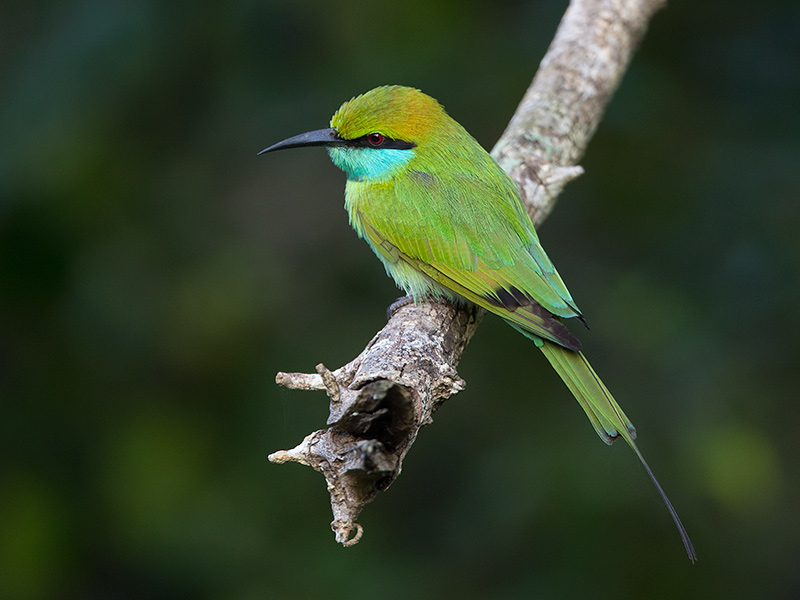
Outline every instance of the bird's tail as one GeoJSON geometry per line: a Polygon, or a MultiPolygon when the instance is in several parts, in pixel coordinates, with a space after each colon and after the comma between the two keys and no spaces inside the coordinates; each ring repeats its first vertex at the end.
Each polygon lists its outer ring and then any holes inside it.
{"type": "Polygon", "coordinates": [[[572,351],[545,340],[539,347],[583,408],[599,436],[608,444],[613,443],[618,437],[622,437],[632,449],[639,459],[653,482],[673,519],[691,561],[696,561],[697,557],[690,539],[670,501],[635,443],[636,433],[635,429],[615,400],[582,353],[572,351]]]}

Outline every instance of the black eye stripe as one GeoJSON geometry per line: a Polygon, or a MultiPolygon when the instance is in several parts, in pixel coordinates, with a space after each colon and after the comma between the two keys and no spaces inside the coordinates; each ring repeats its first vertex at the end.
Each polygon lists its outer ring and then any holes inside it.
{"type": "Polygon", "coordinates": [[[347,141],[347,144],[356,147],[364,147],[376,149],[401,149],[405,150],[414,148],[416,144],[412,142],[394,139],[377,132],[372,133],[347,141]]]}

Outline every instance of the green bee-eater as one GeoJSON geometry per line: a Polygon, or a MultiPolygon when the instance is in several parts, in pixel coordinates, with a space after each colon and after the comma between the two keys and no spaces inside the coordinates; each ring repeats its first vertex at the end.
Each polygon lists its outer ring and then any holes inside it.
{"type": "Polygon", "coordinates": [[[583,318],[561,277],[543,249],[513,180],[462,126],[450,117],[436,100],[411,87],[383,86],[345,102],[332,117],[329,128],[297,135],[264,149],[261,153],[303,146],[325,145],[332,161],[347,174],[345,205],[352,227],[365,239],[400,288],[416,300],[428,297],[442,297],[459,302],[469,301],[499,316],[531,340],[541,350],[583,408],[600,437],[609,444],[621,436],[635,452],[657,488],[678,529],[690,559],[696,560],[695,550],[677,514],[634,441],[636,430],[581,352],[581,344],[562,323],[562,319],[583,318]]]}

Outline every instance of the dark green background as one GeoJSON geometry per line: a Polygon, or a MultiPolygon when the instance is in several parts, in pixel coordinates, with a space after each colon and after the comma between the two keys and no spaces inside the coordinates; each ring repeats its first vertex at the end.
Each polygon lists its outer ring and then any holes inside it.
{"type": "Polygon", "coordinates": [[[414,85],[433,95],[488,148],[498,139],[546,49],[567,2],[408,1],[404,2],[134,1],[16,2],[0,7],[0,597],[12,600],[65,599],[568,598],[796,598],[800,593],[798,434],[800,247],[800,6],[796,1],[674,2],[657,16],[582,163],[587,173],[568,188],[540,235],[593,329],[580,332],[589,356],[638,428],[641,448],[669,493],[694,541],[700,561],[690,566],[668,515],[632,453],[622,445],[603,446],[573,399],[531,344],[495,318],[486,318],[459,368],[469,388],[446,404],[416,442],[398,482],[363,513],[364,539],[350,550],[334,543],[324,480],[308,468],[268,464],[268,452],[291,447],[324,423],[328,405],[322,393],[285,392],[272,382],[277,370],[311,371],[320,360],[333,369],[355,356],[384,322],[384,309],[398,294],[376,259],[350,230],[342,207],[344,178],[319,148],[257,157],[256,151],[287,136],[324,126],[342,101],[382,83],[414,85]]]}

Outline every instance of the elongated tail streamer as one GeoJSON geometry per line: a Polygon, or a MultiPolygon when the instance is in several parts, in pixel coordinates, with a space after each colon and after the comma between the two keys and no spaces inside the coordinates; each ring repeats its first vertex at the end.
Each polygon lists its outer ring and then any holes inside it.
{"type": "Polygon", "coordinates": [[[657,489],[679,532],[689,558],[693,563],[698,559],[691,541],[676,511],[635,442],[636,432],[631,423],[586,359],[582,352],[575,352],[549,342],[544,341],[539,347],[583,408],[599,436],[608,444],[613,443],[618,437],[622,437],[636,454],[657,489]]]}

